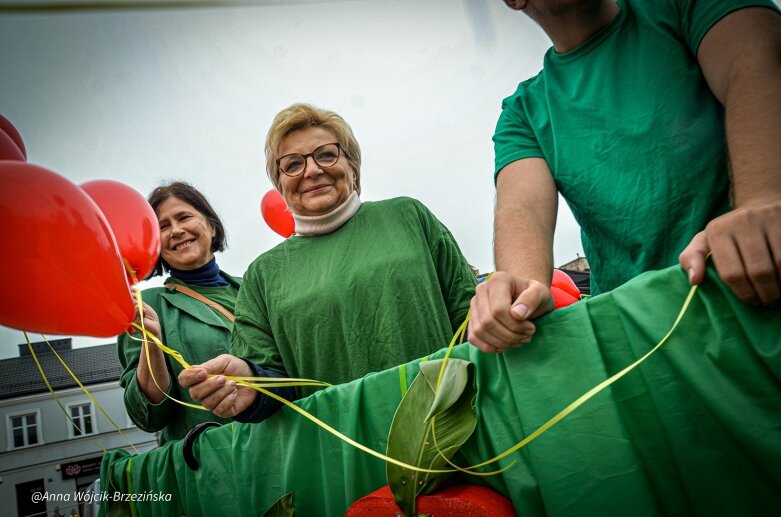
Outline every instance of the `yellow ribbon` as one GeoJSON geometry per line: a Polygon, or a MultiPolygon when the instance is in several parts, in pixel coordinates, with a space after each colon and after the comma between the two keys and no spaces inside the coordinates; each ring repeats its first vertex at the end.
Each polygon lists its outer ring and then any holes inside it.
{"type": "MultiPolygon", "coordinates": [[[[664,337],[648,352],[636,361],[583,394],[531,434],[512,447],[491,459],[469,467],[460,467],[447,461],[454,469],[426,469],[405,463],[380,453],[348,437],[300,407],[264,388],[269,387],[308,385],[313,386],[322,386],[327,384],[319,381],[304,379],[289,379],[285,381],[275,378],[269,381],[264,380],[269,378],[236,377],[224,376],[240,385],[255,390],[278,401],[341,440],[366,453],[390,463],[418,472],[431,473],[446,473],[460,471],[475,475],[493,475],[504,471],[513,464],[491,473],[478,473],[473,470],[501,460],[530,443],[596,395],[641,364],[663,346],[678,326],[689,306],[697,288],[697,285],[691,287],[679,313],[672,326],[664,337]]],[[[464,337],[471,313],[471,309],[447,348],[437,382],[437,389],[439,389],[446,365],[453,347],[464,337]]],[[[165,352],[172,356],[185,368],[192,368],[178,352],[166,346],[155,336],[141,326],[133,323],[133,326],[141,331],[165,352]]],[[[172,399],[181,404],[200,409],[206,408],[172,399]]],[[[432,434],[436,445],[435,427],[432,421],[432,434]]]]}
{"type": "MultiPolygon", "coordinates": [[[[128,443],[135,452],[139,452],[103,407],[83,384],[62,358],[51,345],[43,334],[43,339],[68,373],[95,406],[108,420],[113,425],[115,429],[128,443]]],[[[44,382],[55,401],[73,426],[82,436],[84,433],[68,413],[53,389],[43,369],[26,332],[23,332],[29,349],[44,382]]],[[[106,453],[108,451],[96,441],[93,441],[102,452],[106,453]]]]}
{"type": "Polygon", "coordinates": [[[678,326],[689,306],[698,286],[693,284],[672,326],[665,336],[650,350],[636,361],[589,390],[563,409],[534,432],[512,447],[493,458],[467,468],[465,470],[478,468],[500,460],[522,448],[530,443],[596,395],[640,365],[663,346],[678,326]]]}

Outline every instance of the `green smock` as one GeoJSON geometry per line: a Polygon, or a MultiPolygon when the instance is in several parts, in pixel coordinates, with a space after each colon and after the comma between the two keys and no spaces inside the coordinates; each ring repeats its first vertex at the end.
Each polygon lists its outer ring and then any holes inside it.
{"type": "MultiPolygon", "coordinates": [[[[293,236],[260,257],[249,266],[237,302],[231,353],[292,377],[302,377],[338,384],[424,356],[446,345],[466,315],[477,281],[450,232],[418,201],[406,197],[376,202],[364,202],[352,218],[333,233],[316,236],[293,236]]],[[[307,395],[315,390],[305,388],[300,391],[307,395]]]]}

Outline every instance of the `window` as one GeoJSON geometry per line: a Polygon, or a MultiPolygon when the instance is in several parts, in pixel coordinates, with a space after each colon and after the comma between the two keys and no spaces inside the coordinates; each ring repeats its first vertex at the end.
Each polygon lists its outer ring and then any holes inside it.
{"type": "Polygon", "coordinates": [[[9,416],[10,430],[10,438],[12,448],[17,448],[37,445],[42,442],[40,435],[39,424],[38,425],[39,415],[37,411],[31,413],[12,415],[9,416]]]}
{"type": "Polygon", "coordinates": [[[74,427],[69,421],[68,424],[70,429],[69,434],[72,438],[88,435],[95,434],[96,430],[93,420],[93,408],[90,402],[85,403],[70,405],[68,409],[71,418],[78,428],[74,427]]]}

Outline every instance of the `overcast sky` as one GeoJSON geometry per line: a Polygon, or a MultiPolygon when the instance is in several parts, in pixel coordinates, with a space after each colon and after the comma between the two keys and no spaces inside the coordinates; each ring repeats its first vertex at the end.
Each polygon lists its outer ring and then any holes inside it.
{"type": "MultiPolygon", "coordinates": [[[[95,179],[115,179],[146,195],[163,180],[184,179],[204,192],[220,214],[227,229],[229,249],[216,257],[222,269],[240,275],[254,258],[282,241],[261,219],[258,201],[271,186],[264,169],[263,140],[275,113],[294,102],[308,102],[340,113],[351,125],[362,148],[362,200],[378,200],[403,195],[420,199],[453,232],[466,258],[483,272],[493,270],[492,217],[494,198],[492,136],[503,98],[512,94],[520,81],[537,73],[550,40],[524,14],[508,9],[501,0],[407,0],[301,1],[217,8],[0,13],[0,112],[15,124],[27,145],[28,161],[48,168],[78,184],[95,179]]],[[[553,254],[557,265],[583,255],[578,227],[562,202],[553,254]]],[[[0,357],[13,356],[23,339],[21,332],[0,327],[0,357]]],[[[81,344],[111,342],[113,339],[79,340],[81,344]]]]}

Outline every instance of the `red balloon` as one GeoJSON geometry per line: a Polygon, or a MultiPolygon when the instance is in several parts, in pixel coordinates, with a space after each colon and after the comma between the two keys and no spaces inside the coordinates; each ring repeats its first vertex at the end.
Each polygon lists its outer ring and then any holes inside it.
{"type": "MultiPolygon", "coordinates": [[[[106,218],[117,242],[120,254],[134,271],[137,279],[142,280],[152,272],[160,254],[160,234],[159,225],[155,212],[144,197],[134,189],[122,183],[111,180],[93,180],[80,186],[98,206],[106,218]]],[[[128,273],[128,280],[134,284],[132,276],[128,273]]]]}
{"type": "Polygon", "coordinates": [[[8,160],[25,162],[25,158],[22,152],[12,138],[0,129],[0,160],[8,160]]]}
{"type": "Polygon", "coordinates": [[[551,288],[551,293],[555,304],[554,309],[558,309],[576,303],[580,299],[573,296],[569,293],[557,287],[553,286],[551,288]]]}
{"type": "Polygon", "coordinates": [[[580,290],[570,276],[558,269],[554,269],[551,286],[556,287],[579,300],[581,295],[580,290]]]}
{"type": "Polygon", "coordinates": [[[0,324],[19,329],[39,333],[104,337],[114,336],[124,332],[133,320],[134,308],[121,257],[108,223],[97,205],[77,186],[61,176],[42,167],[22,162],[0,161],[0,211],[5,243],[0,249],[0,268],[5,272],[4,295],[0,297],[0,324]]]}
{"type": "Polygon", "coordinates": [[[263,218],[270,228],[280,235],[286,238],[292,235],[295,230],[295,223],[286,202],[280,193],[275,189],[270,189],[262,198],[260,207],[263,218]]]}
{"type": "Polygon", "coordinates": [[[17,153],[11,149],[7,150],[8,142],[0,136],[0,160],[13,160],[26,161],[27,157],[26,149],[23,141],[18,131],[8,119],[0,115],[0,133],[4,133],[18,151],[17,153]],[[9,150],[13,152],[9,155],[9,150]]]}

